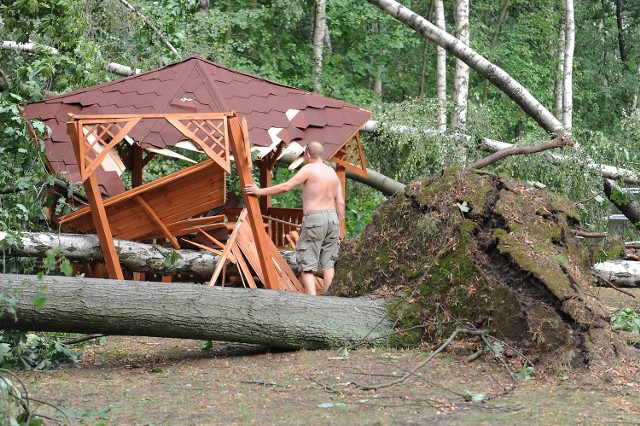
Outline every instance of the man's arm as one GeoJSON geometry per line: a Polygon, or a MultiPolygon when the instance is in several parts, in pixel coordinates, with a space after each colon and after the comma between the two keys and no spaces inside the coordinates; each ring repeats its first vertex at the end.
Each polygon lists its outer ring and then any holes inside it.
{"type": "Polygon", "coordinates": [[[245,185],[244,190],[245,194],[250,195],[262,196],[269,195],[275,195],[287,192],[299,185],[305,182],[307,178],[307,173],[304,166],[299,172],[286,182],[276,185],[270,187],[262,188],[258,188],[255,184],[251,184],[245,185]]]}
{"type": "Polygon", "coordinates": [[[342,187],[341,183],[338,183],[338,187],[337,189],[335,203],[336,207],[336,211],[339,221],[339,222],[342,226],[342,224],[345,218],[345,206],[344,197],[342,191],[342,187]]]}

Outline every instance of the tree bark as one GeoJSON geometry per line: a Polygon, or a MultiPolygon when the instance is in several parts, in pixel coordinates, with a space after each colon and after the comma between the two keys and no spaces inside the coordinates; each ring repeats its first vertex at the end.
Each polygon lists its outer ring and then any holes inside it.
{"type": "Polygon", "coordinates": [[[596,276],[600,277],[613,284],[622,287],[640,287],[640,262],[636,261],[620,260],[614,260],[595,264],[593,269],[596,276]]]}
{"type": "MultiPolygon", "coordinates": [[[[466,129],[467,106],[469,82],[469,66],[463,61],[456,58],[453,99],[454,105],[451,122],[451,128],[466,129]]],[[[469,0],[456,0],[456,11],[455,15],[456,25],[456,36],[460,41],[468,46],[470,37],[469,24],[469,0]]]]}
{"type": "MultiPolygon", "coordinates": [[[[164,275],[193,275],[210,278],[219,259],[217,255],[200,249],[192,250],[185,249],[181,250],[123,240],[115,239],[116,252],[123,268],[129,271],[153,273],[164,275]],[[172,263],[167,262],[168,258],[177,259],[172,263]]],[[[72,262],[103,262],[104,258],[97,236],[90,234],[64,234],[23,232],[18,243],[21,248],[13,248],[3,255],[10,257],[22,257],[45,258],[47,251],[60,247],[60,254],[72,262]]],[[[297,273],[297,266],[294,251],[281,251],[282,256],[293,271],[297,273]]],[[[227,267],[227,273],[232,274],[238,273],[236,267],[231,262],[227,267]]],[[[5,232],[0,230],[0,241],[5,240],[9,235],[5,232]]]]}
{"type": "Polygon", "coordinates": [[[46,276],[41,279],[35,276],[15,275],[0,275],[0,293],[15,295],[15,306],[17,321],[4,309],[0,314],[0,328],[17,330],[93,333],[116,335],[134,335],[241,342],[287,349],[314,349],[382,343],[393,333],[393,325],[387,317],[386,303],[383,299],[361,298],[314,297],[294,292],[226,288],[174,283],[170,285],[157,283],[46,276]],[[41,294],[47,299],[42,307],[35,308],[32,298],[41,294]]]}
{"type": "Polygon", "coordinates": [[[624,190],[620,187],[612,180],[608,179],[604,179],[604,191],[607,197],[633,225],[640,231],[640,204],[632,197],[624,193],[624,190]]]}
{"type": "Polygon", "coordinates": [[[572,126],[573,98],[572,86],[573,65],[575,41],[575,32],[574,9],[573,0],[566,0],[565,33],[566,39],[564,57],[564,70],[563,89],[564,93],[563,98],[563,122],[565,129],[570,130],[572,126]]]}
{"type": "Polygon", "coordinates": [[[314,62],[312,70],[312,73],[314,81],[314,91],[317,93],[321,93],[322,87],[320,80],[323,64],[323,53],[325,34],[325,30],[327,29],[326,18],[326,0],[316,0],[316,10],[312,40],[314,55],[314,62]]]}
{"type": "MultiPolygon", "coordinates": [[[[447,128],[446,97],[446,50],[436,43],[436,67],[437,89],[437,95],[439,111],[440,132],[445,132],[447,128]]],[[[441,31],[446,32],[446,25],[443,0],[434,0],[435,4],[435,17],[436,25],[441,31]]]]}
{"type": "Polygon", "coordinates": [[[539,102],[528,90],[515,80],[505,71],[482,56],[453,36],[438,28],[427,20],[393,0],[366,0],[370,3],[375,5],[385,12],[392,16],[463,61],[481,75],[486,78],[514,101],[523,111],[537,122],[546,131],[553,134],[558,134],[562,132],[563,126],[556,117],[539,102]]]}
{"type": "Polygon", "coordinates": [[[558,120],[562,120],[563,114],[563,102],[564,92],[563,88],[564,74],[565,46],[566,41],[565,28],[565,23],[563,18],[560,27],[560,31],[558,39],[558,61],[555,85],[554,84],[555,100],[555,113],[558,120]]]}

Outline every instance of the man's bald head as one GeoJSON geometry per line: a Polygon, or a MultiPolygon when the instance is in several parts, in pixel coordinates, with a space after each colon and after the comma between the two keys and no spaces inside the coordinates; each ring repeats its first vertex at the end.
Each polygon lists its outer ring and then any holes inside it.
{"type": "Polygon", "coordinates": [[[312,158],[317,159],[324,160],[324,146],[320,143],[316,141],[312,141],[307,145],[305,149],[306,151],[312,158]]]}

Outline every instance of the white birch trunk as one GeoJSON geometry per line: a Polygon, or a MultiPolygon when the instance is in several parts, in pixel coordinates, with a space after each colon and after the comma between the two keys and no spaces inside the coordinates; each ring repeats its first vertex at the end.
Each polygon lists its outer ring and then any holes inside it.
{"type": "Polygon", "coordinates": [[[566,130],[570,130],[572,126],[573,99],[572,88],[573,65],[575,41],[575,26],[573,0],[566,0],[565,34],[566,38],[564,56],[564,70],[563,87],[564,91],[563,100],[563,122],[566,130]]]}
{"type": "Polygon", "coordinates": [[[322,89],[320,81],[320,77],[323,65],[323,54],[325,34],[325,29],[327,28],[326,19],[326,0],[317,0],[316,5],[316,9],[314,27],[312,38],[313,49],[314,53],[314,64],[312,69],[312,73],[314,81],[314,89],[316,93],[320,93],[322,89]]]}
{"type": "MultiPolygon", "coordinates": [[[[447,128],[446,97],[446,50],[437,44],[436,51],[436,64],[437,86],[437,95],[439,110],[439,114],[440,132],[445,132],[447,128]]],[[[436,25],[441,31],[446,31],[446,26],[443,0],[434,0],[435,10],[435,17],[436,25]]]]}
{"type": "Polygon", "coordinates": [[[565,46],[566,39],[565,22],[563,19],[560,26],[560,31],[558,39],[558,45],[557,49],[558,55],[558,62],[555,85],[554,91],[555,93],[555,114],[559,121],[563,119],[563,102],[564,92],[563,88],[564,74],[565,46]]]}
{"type": "Polygon", "coordinates": [[[376,74],[374,82],[374,92],[378,98],[378,99],[382,99],[382,93],[383,89],[382,84],[382,78],[383,68],[382,66],[378,66],[376,72],[376,74]]]}
{"type": "MultiPolygon", "coordinates": [[[[454,105],[451,122],[451,128],[465,129],[466,125],[469,78],[469,68],[467,64],[461,60],[457,58],[454,84],[453,101],[454,105]]],[[[470,32],[469,29],[469,0],[457,0],[455,17],[456,23],[456,37],[464,44],[469,45],[470,32]]]]}
{"type": "Polygon", "coordinates": [[[594,272],[597,276],[601,277],[617,286],[628,287],[640,287],[640,262],[636,261],[618,260],[606,261],[608,262],[597,263],[593,268],[594,272]]]}

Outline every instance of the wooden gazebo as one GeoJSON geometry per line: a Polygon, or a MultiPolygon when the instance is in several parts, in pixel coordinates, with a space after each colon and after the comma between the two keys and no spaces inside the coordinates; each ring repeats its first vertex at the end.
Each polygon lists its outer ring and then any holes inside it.
{"type": "MultiPolygon", "coordinates": [[[[338,100],[317,95],[224,67],[195,56],[169,66],[51,98],[25,106],[23,115],[27,121],[41,119],[52,131],[41,136],[32,129],[33,137],[46,146],[46,165],[51,173],[62,175],[71,182],[84,183],[91,207],[62,217],[63,226],[84,232],[96,232],[105,244],[114,237],[142,241],[165,237],[175,248],[181,244],[181,236],[194,232],[209,231],[231,225],[206,214],[210,209],[226,204],[225,175],[230,169],[231,154],[235,157],[237,169],[251,163],[249,153],[238,156],[239,149],[257,151],[256,165],[260,171],[260,186],[271,185],[271,173],[279,156],[288,152],[300,154],[307,143],[316,140],[324,144],[326,160],[334,163],[344,186],[347,169],[366,177],[366,165],[358,131],[370,118],[370,112],[338,100]],[[175,175],[143,183],[143,168],[155,155],[166,154],[182,158],[175,148],[199,151],[209,157],[206,162],[189,167],[175,175]],[[126,189],[119,175],[128,169],[131,189],[126,189]],[[113,220],[136,217],[128,226],[114,225],[113,220]],[[244,129],[240,120],[246,120],[244,129]]],[[[252,211],[250,205],[259,201],[250,196],[245,202],[253,232],[264,227],[255,225],[260,217],[267,218],[266,230],[275,248],[286,244],[284,235],[302,220],[299,209],[280,209],[272,207],[270,197],[262,197],[252,211]]],[[[111,253],[110,277],[119,277],[117,258],[111,253]]]]}

